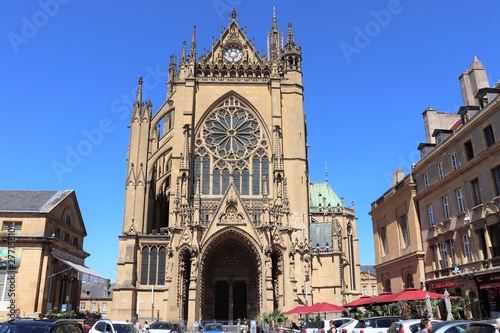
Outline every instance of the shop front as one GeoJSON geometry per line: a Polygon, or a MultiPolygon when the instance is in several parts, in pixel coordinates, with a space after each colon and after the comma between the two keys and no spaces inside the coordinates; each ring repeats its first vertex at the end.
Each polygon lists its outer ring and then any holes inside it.
{"type": "Polygon", "coordinates": [[[475,280],[479,294],[479,298],[481,306],[481,313],[483,318],[500,318],[500,272],[493,273],[481,275],[476,275],[475,280]]]}

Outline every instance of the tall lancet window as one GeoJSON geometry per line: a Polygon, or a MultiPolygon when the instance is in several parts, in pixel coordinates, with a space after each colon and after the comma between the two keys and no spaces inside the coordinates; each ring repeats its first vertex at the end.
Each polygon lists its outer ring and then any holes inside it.
{"type": "Polygon", "coordinates": [[[202,195],[220,196],[224,194],[231,181],[242,196],[261,196],[264,192],[263,185],[266,184],[266,192],[269,192],[269,177],[270,171],[268,138],[263,126],[253,111],[234,97],[230,97],[214,109],[210,111],[199,129],[195,142],[195,155],[194,162],[195,172],[200,171],[202,190],[202,195]]]}

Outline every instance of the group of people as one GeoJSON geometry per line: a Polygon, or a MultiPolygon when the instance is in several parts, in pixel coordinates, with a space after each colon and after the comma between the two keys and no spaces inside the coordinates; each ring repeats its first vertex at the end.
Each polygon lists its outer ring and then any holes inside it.
{"type": "Polygon", "coordinates": [[[143,327],[141,324],[139,320],[137,320],[135,324],[136,327],[140,330],[142,330],[140,331],[146,333],[148,332],[150,327],[147,321],[145,321],[143,327]]]}

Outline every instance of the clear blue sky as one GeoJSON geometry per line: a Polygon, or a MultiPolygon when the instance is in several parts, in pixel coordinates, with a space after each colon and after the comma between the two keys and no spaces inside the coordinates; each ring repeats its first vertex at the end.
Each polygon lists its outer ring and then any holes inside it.
{"type": "Polygon", "coordinates": [[[361,264],[374,264],[374,256],[370,205],[389,188],[392,171],[401,167],[407,174],[418,157],[417,145],[425,140],[421,113],[429,106],[441,111],[456,113],[462,102],[458,77],[470,64],[475,54],[486,68],[491,85],[500,79],[498,24],[499,2],[495,0],[476,1],[454,0],[431,1],[417,0],[344,0],[326,1],[257,0],[163,1],[29,0],[23,1],[3,1],[0,5],[0,95],[1,99],[0,146],[3,161],[0,165],[0,188],[30,190],[75,189],[87,230],[84,249],[91,254],[85,264],[114,281],[116,274],[118,236],[121,232],[129,132],[127,126],[139,76],[145,77],[144,97],[151,100],[156,111],[164,101],[166,74],[171,53],[179,57],[183,40],[190,42],[193,25],[197,26],[198,55],[211,46],[213,36],[217,37],[232,8],[236,8],[241,26],[246,26],[249,38],[255,37],[257,49],[264,50],[275,4],[280,31],[286,32],[288,22],[292,22],[297,42],[302,48],[311,181],[323,181],[328,166],[328,179],[335,192],[349,204],[354,201],[358,218],[361,264]]]}

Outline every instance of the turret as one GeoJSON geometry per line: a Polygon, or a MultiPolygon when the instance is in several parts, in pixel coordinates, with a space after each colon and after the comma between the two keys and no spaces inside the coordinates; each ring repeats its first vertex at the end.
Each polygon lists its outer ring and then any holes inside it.
{"type": "Polygon", "coordinates": [[[301,71],[301,59],[302,61],[301,53],[301,49],[296,44],[295,39],[292,28],[292,24],[288,22],[288,30],[286,43],[283,50],[283,58],[285,62],[285,66],[286,70],[296,70],[301,71]]]}

